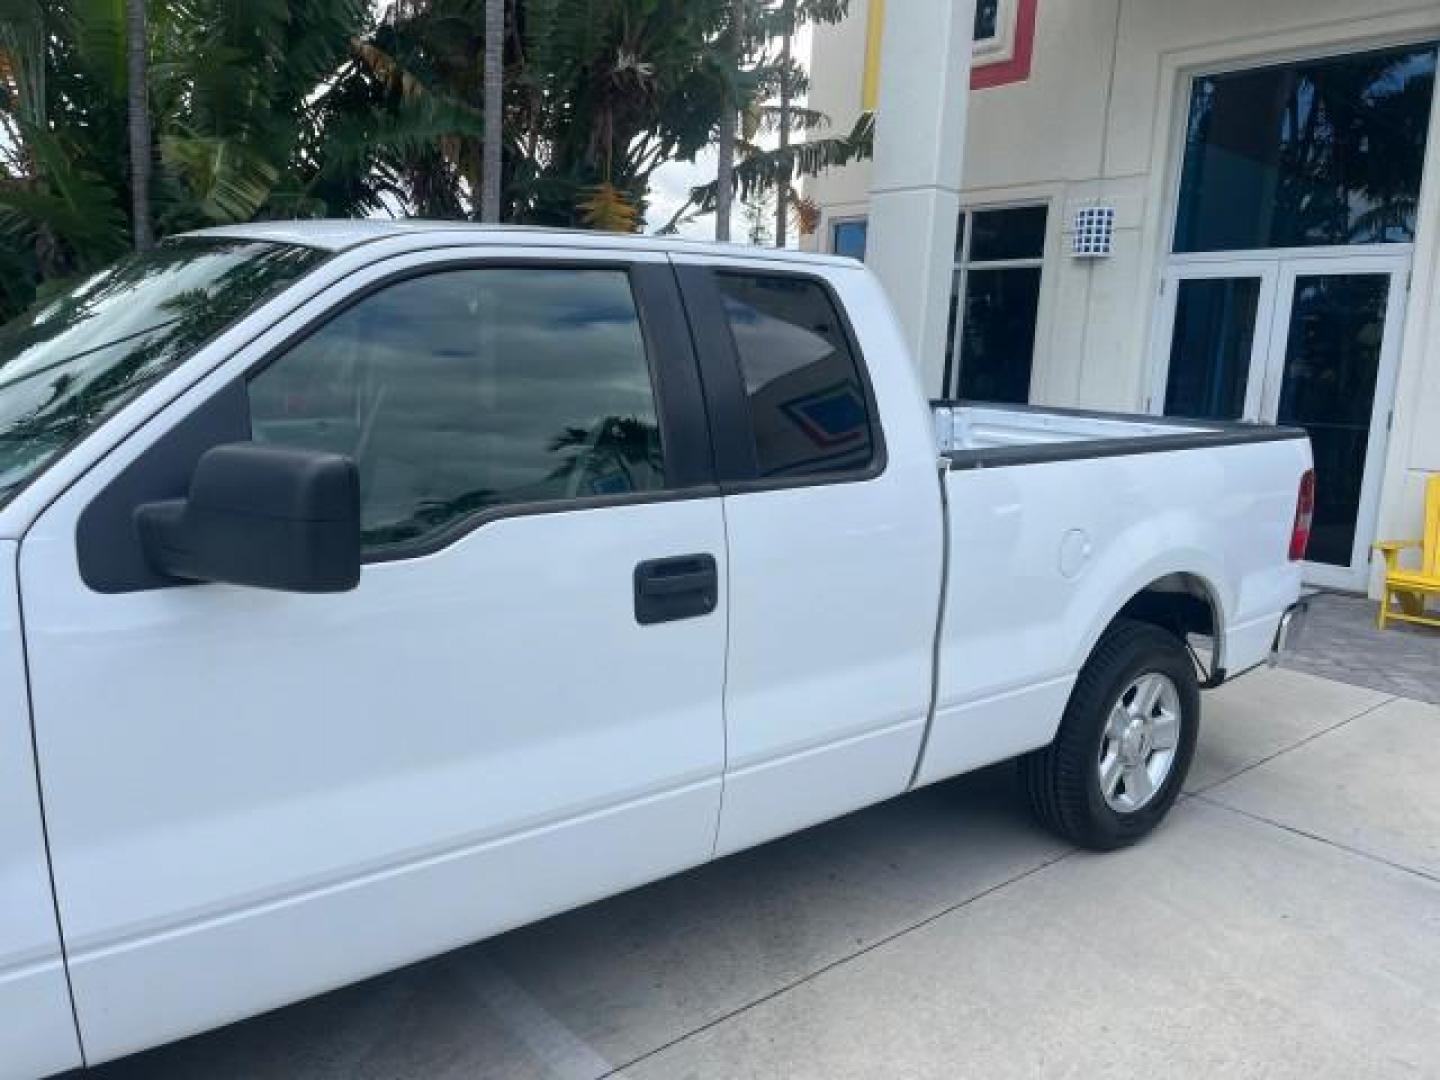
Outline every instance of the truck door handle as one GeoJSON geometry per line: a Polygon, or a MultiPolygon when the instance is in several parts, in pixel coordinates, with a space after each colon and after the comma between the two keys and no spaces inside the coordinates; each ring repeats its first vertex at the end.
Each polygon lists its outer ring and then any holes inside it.
{"type": "Polygon", "coordinates": [[[715,610],[718,598],[718,572],[715,558],[705,553],[643,561],[634,570],[634,609],[637,623],[646,625],[707,615],[715,610]]]}

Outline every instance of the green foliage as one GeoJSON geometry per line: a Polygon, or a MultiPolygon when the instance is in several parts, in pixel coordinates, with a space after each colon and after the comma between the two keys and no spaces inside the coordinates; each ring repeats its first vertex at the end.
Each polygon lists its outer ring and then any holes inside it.
{"type": "MultiPolygon", "coordinates": [[[[330,131],[338,117],[328,102],[351,72],[351,42],[369,31],[369,0],[151,0],[149,106],[157,167],[151,208],[162,234],[207,225],[302,213],[348,213],[376,209],[376,197],[365,182],[357,188],[331,182],[324,168],[330,131]]],[[[97,269],[129,248],[129,163],[126,130],[125,0],[0,0],[0,265],[10,272],[0,296],[0,319],[26,305],[44,283],[97,269]]]]}
{"type": "MultiPolygon", "coordinates": [[[[252,219],[393,213],[476,218],[482,184],[484,0],[148,0],[148,102],[153,140],[151,211],[157,235],[252,219]]],[[[507,0],[503,96],[502,217],[508,221],[633,230],[643,215],[651,174],[665,160],[691,159],[713,140],[726,100],[745,102],[744,156],[734,182],[744,194],[775,184],[781,172],[806,171],[860,153],[859,144],[835,138],[792,146],[783,162],[757,149],[754,137],[782,123],[796,132],[819,132],[826,118],[800,107],[782,115],[766,103],[783,86],[802,94],[805,74],[798,63],[781,64],[768,43],[783,23],[840,18],[846,0],[751,0],[743,32],[744,62],[737,68],[723,57],[732,0],[507,0]]],[[[128,249],[130,243],[125,0],[0,0],[0,321],[27,305],[46,284],[94,271],[128,249]]]]}

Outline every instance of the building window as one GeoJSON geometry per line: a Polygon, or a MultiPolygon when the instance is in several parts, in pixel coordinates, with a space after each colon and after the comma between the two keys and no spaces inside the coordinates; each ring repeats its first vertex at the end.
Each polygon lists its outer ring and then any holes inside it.
{"type": "Polygon", "coordinates": [[[963,212],[958,235],[944,381],[946,395],[972,400],[1017,403],[1028,402],[1047,223],[1047,207],[1039,205],[963,212]]]}
{"type": "Polygon", "coordinates": [[[977,43],[993,40],[999,35],[1001,0],[977,0],[975,14],[973,37],[977,43]]]}
{"type": "Polygon", "coordinates": [[[1174,243],[1176,253],[1333,245],[1410,243],[1414,241],[1420,182],[1435,79],[1437,50],[1434,43],[1199,77],[1193,81],[1174,243]]]}
{"type": "MultiPolygon", "coordinates": [[[[972,35],[974,66],[971,75],[971,88],[979,89],[1023,81],[1029,77],[1033,55],[1037,6],[1038,0],[977,0],[972,35]]],[[[872,112],[878,105],[881,60],[886,0],[869,0],[867,7],[864,60],[860,88],[860,108],[872,112]]]]}
{"type": "Polygon", "coordinates": [[[832,253],[857,259],[863,261],[866,253],[867,219],[856,219],[832,222],[832,253]]]}

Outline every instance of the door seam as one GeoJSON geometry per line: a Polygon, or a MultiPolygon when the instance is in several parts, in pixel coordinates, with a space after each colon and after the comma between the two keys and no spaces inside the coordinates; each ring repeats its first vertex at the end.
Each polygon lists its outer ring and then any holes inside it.
{"type": "Polygon", "coordinates": [[[29,650],[20,567],[20,555],[24,539],[16,543],[13,569],[22,667],[24,675],[26,705],[29,725],[32,765],[35,773],[36,793],[51,901],[71,1017],[82,1068],[88,1066],[70,967],[66,936],[61,915],[49,830],[47,801],[45,797],[39,754],[29,650]]]}

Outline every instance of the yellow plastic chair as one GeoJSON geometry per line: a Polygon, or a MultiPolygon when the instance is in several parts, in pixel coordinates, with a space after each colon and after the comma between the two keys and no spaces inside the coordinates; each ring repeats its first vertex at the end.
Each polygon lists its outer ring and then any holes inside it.
{"type": "Polygon", "coordinates": [[[1421,540],[1384,541],[1374,544],[1375,549],[1383,554],[1386,563],[1384,590],[1378,614],[1378,625],[1383,630],[1388,620],[1393,619],[1440,628],[1440,616],[1427,614],[1427,597],[1440,596],[1440,474],[1431,474],[1426,483],[1424,536],[1421,540]],[[1419,549],[1421,553],[1420,568],[1415,571],[1400,566],[1400,553],[1410,549],[1419,549]]]}

